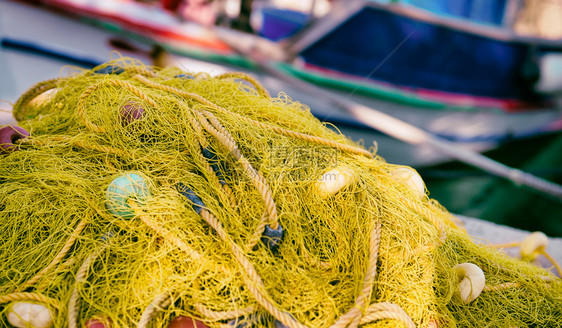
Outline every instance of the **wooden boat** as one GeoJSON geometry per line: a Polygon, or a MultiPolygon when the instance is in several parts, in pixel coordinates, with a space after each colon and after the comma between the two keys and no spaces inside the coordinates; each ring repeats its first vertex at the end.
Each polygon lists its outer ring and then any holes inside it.
{"type": "Polygon", "coordinates": [[[548,106],[550,97],[540,92],[545,90],[562,89],[562,79],[551,80],[553,62],[562,63],[562,42],[517,35],[512,28],[511,9],[507,1],[480,1],[470,7],[466,1],[448,2],[433,0],[429,1],[402,1],[387,3],[380,1],[354,1],[321,19],[293,42],[288,51],[299,60],[300,65],[284,65],[285,69],[302,78],[328,86],[345,89],[416,106],[453,109],[492,108],[513,111],[548,106]],[[453,10],[448,13],[438,12],[437,8],[440,3],[445,8],[464,6],[466,10],[453,10]]]}
{"type": "MultiPolygon", "coordinates": [[[[556,63],[560,43],[519,36],[499,24],[507,20],[507,9],[504,2],[492,1],[494,15],[486,14],[487,24],[472,19],[434,13],[403,2],[383,3],[372,1],[351,1],[345,3],[345,8],[337,8],[293,39],[288,50],[289,56],[300,60],[277,63],[279,69],[317,84],[339,89],[344,97],[350,92],[364,96],[360,100],[449,140],[475,145],[480,150],[491,148],[506,140],[556,131],[562,128],[562,116],[555,110],[537,110],[551,104],[549,96],[536,92],[534,85],[555,90],[556,81],[551,80],[552,71],[545,63],[556,63]],[[526,108],[536,110],[518,115],[504,115],[504,111],[521,111],[526,108]],[[543,67],[543,73],[535,84],[536,75],[538,67],[543,67]],[[472,114],[460,114],[458,109],[474,109],[472,114]],[[532,55],[538,55],[535,63],[532,55]]],[[[224,40],[233,40],[249,52],[255,47],[270,50],[266,55],[279,58],[279,47],[257,37],[218,27],[212,31],[193,23],[181,23],[171,15],[138,2],[58,0],[42,0],[45,4],[87,19],[92,23],[119,34],[150,45],[158,44],[168,51],[214,62],[248,68],[256,67],[252,62],[232,49],[224,40]]],[[[318,117],[339,124],[361,127],[361,123],[344,114],[311,106],[318,117]]],[[[437,1],[410,1],[416,3],[437,3],[437,1]]],[[[431,159],[423,164],[433,163],[440,159],[431,159]]]]}
{"type": "MultiPolygon", "coordinates": [[[[473,10],[468,9],[445,12],[437,10],[455,5],[439,5],[444,1],[353,1],[345,2],[290,40],[285,62],[279,62],[279,68],[314,83],[363,94],[373,97],[425,108],[448,109],[490,108],[514,111],[548,107],[552,104],[550,96],[541,91],[562,91],[562,78],[553,77],[552,67],[562,64],[562,42],[517,35],[512,28],[514,11],[507,0],[483,2],[473,10]]],[[[175,17],[145,4],[133,2],[58,0],[42,0],[49,6],[84,17],[103,26],[149,42],[161,44],[171,51],[210,60],[251,67],[252,63],[231,48],[223,39],[248,39],[237,44],[251,43],[254,47],[257,39],[219,27],[212,31],[194,23],[179,22],[175,17]]],[[[280,59],[279,52],[271,51],[266,54],[280,59]]],[[[465,1],[458,0],[456,7],[462,6],[465,1]]]]}

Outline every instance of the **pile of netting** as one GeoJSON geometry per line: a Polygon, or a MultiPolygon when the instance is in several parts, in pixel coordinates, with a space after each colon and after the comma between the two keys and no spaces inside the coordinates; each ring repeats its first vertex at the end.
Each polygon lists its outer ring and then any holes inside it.
{"type": "Polygon", "coordinates": [[[511,258],[490,246],[474,244],[450,214],[427,196],[421,179],[413,169],[389,164],[313,117],[307,107],[282,94],[273,99],[253,78],[237,72],[223,75],[191,74],[172,68],[162,69],[146,67],[130,59],[120,59],[90,70],[76,70],[61,78],[40,83],[21,96],[12,109],[18,123],[0,129],[0,306],[2,326],[31,327],[293,327],[562,327],[562,281],[549,271],[519,259],[511,258]]]}

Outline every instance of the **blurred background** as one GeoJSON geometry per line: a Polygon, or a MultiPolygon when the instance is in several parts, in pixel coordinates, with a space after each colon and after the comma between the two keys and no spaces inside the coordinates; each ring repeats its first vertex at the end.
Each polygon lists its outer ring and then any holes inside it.
{"type": "Polygon", "coordinates": [[[562,197],[524,186],[517,178],[517,171],[509,171],[503,178],[501,173],[466,163],[468,155],[479,154],[558,184],[562,183],[562,111],[559,99],[562,94],[562,0],[406,0],[402,1],[316,0],[51,0],[20,1],[0,0],[0,125],[15,122],[9,111],[18,96],[35,83],[62,75],[69,66],[90,68],[121,56],[135,57],[148,65],[180,67],[187,72],[205,71],[214,74],[235,70],[254,74],[273,95],[283,92],[309,106],[313,114],[356,141],[370,147],[376,144],[377,152],[389,162],[415,167],[423,178],[430,195],[454,213],[478,218],[530,231],[540,230],[552,236],[562,236],[562,197]],[[371,115],[354,115],[352,109],[357,107],[398,119],[406,125],[395,125],[371,115]],[[427,138],[416,139],[416,128],[427,138]],[[435,147],[435,141],[444,143],[447,147],[435,147]]]}

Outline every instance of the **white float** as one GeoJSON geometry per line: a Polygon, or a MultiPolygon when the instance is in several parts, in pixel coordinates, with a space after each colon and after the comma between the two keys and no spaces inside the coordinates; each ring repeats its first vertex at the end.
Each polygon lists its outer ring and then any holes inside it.
{"type": "Polygon", "coordinates": [[[36,107],[42,106],[43,105],[51,101],[55,96],[58,90],[59,89],[55,88],[46,91],[37,96],[29,102],[29,105],[36,107]]]}
{"type": "Polygon", "coordinates": [[[346,167],[340,166],[325,173],[317,180],[316,186],[318,193],[324,197],[327,197],[335,194],[345,187],[356,181],[356,178],[354,173],[351,169],[346,167]]]}
{"type": "Polygon", "coordinates": [[[19,301],[17,302],[13,302],[9,307],[7,313],[8,322],[16,328],[49,328],[53,327],[53,323],[51,314],[48,308],[42,304],[30,302],[19,301]]]}
{"type": "Polygon", "coordinates": [[[460,296],[463,302],[467,304],[471,302],[477,298],[483,290],[485,285],[485,277],[484,273],[481,268],[474,264],[470,263],[464,263],[460,264],[457,264],[454,268],[455,271],[459,280],[459,290],[460,296]]]}
{"type": "Polygon", "coordinates": [[[425,185],[423,180],[416,170],[409,167],[399,167],[391,172],[391,176],[397,181],[403,184],[410,189],[413,193],[417,194],[421,199],[425,194],[425,185]]]}
{"type": "Polygon", "coordinates": [[[520,248],[520,254],[523,259],[535,260],[540,254],[544,253],[548,245],[548,237],[544,233],[540,232],[533,232],[526,237],[521,243],[520,248]]]}

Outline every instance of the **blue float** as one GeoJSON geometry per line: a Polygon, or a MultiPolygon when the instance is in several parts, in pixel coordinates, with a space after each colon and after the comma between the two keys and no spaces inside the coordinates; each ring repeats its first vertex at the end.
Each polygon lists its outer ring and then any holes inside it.
{"type": "Polygon", "coordinates": [[[196,195],[194,191],[192,190],[187,186],[181,182],[180,182],[175,185],[176,189],[180,194],[188,199],[192,204],[193,209],[195,210],[197,214],[200,214],[201,212],[205,207],[205,205],[200,198],[196,195]]]}
{"type": "Polygon", "coordinates": [[[149,183],[145,178],[138,174],[132,173],[128,173],[114,179],[109,185],[106,192],[106,208],[113,214],[119,217],[126,218],[133,218],[135,214],[132,208],[129,206],[128,202],[131,198],[137,201],[142,201],[151,195],[149,183]]]}
{"type": "Polygon", "coordinates": [[[217,155],[209,148],[202,148],[202,153],[204,157],[208,160],[211,167],[215,173],[219,181],[222,185],[225,185],[226,183],[224,176],[221,169],[219,165],[219,161],[217,155]]]}
{"type": "Polygon", "coordinates": [[[179,74],[174,76],[175,78],[186,79],[194,79],[195,77],[191,75],[186,73],[181,73],[183,74],[179,74]]]}
{"type": "Polygon", "coordinates": [[[273,229],[268,225],[265,226],[265,229],[261,239],[262,243],[264,243],[270,250],[274,252],[277,251],[282,241],[284,233],[283,227],[279,224],[279,225],[278,229],[273,229]]]}

